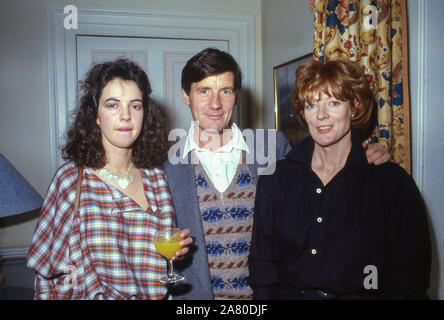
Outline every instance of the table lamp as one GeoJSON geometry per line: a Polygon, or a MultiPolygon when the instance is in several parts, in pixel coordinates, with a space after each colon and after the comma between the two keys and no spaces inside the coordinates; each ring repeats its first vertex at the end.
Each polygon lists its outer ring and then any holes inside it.
{"type": "Polygon", "coordinates": [[[32,211],[42,207],[43,199],[37,192],[14,167],[1,153],[0,155],[0,218],[15,215],[32,211]]]}
{"type": "MultiPolygon", "coordinates": [[[[21,214],[35,210],[42,207],[43,199],[37,192],[14,167],[1,153],[0,155],[0,219],[4,217],[21,214]]],[[[0,287],[3,280],[3,277],[0,272],[0,287]]],[[[1,255],[0,257],[0,263],[1,261],[1,255]]]]}

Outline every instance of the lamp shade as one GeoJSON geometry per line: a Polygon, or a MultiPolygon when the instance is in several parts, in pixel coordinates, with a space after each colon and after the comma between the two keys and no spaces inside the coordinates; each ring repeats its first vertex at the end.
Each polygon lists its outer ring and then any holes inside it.
{"type": "Polygon", "coordinates": [[[0,155],[0,217],[4,217],[29,212],[42,207],[43,199],[37,192],[14,167],[1,153],[0,155]]]}

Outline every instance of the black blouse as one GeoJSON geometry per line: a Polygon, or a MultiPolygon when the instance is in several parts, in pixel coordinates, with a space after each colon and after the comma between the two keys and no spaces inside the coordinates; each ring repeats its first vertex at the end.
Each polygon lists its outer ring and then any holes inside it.
{"type": "Polygon", "coordinates": [[[308,137],[295,146],[287,155],[285,159],[277,162],[275,174],[260,177],[257,187],[252,241],[249,262],[250,276],[249,281],[254,290],[254,299],[289,298],[291,290],[320,290],[335,294],[361,294],[392,298],[424,298],[429,282],[431,254],[430,241],[424,203],[413,179],[398,165],[389,162],[379,166],[369,165],[358,135],[352,131],[352,147],[343,169],[325,186],[311,168],[311,162],[314,146],[312,138],[308,137]]]}

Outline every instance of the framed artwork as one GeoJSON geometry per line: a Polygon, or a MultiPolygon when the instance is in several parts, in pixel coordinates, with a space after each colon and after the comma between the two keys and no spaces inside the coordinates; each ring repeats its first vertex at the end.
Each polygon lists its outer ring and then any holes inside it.
{"type": "Polygon", "coordinates": [[[275,113],[275,120],[276,130],[282,132],[286,137],[292,146],[308,135],[308,130],[300,123],[297,115],[294,111],[291,100],[292,92],[294,88],[296,69],[305,62],[312,60],[312,54],[310,53],[280,65],[273,67],[274,87],[275,113]]]}

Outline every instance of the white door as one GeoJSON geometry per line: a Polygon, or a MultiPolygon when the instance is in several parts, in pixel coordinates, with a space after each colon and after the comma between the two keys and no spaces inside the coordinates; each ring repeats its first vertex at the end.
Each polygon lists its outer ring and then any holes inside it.
{"type": "Polygon", "coordinates": [[[131,59],[137,63],[144,69],[148,76],[153,90],[152,95],[153,100],[165,110],[169,118],[170,128],[180,128],[188,131],[192,118],[188,107],[182,102],[181,83],[181,72],[187,60],[200,51],[208,47],[213,47],[228,52],[228,41],[170,39],[127,37],[116,37],[86,36],[78,35],[77,40],[77,80],[83,80],[86,73],[93,64],[115,59],[119,57],[125,57],[131,59]]]}

